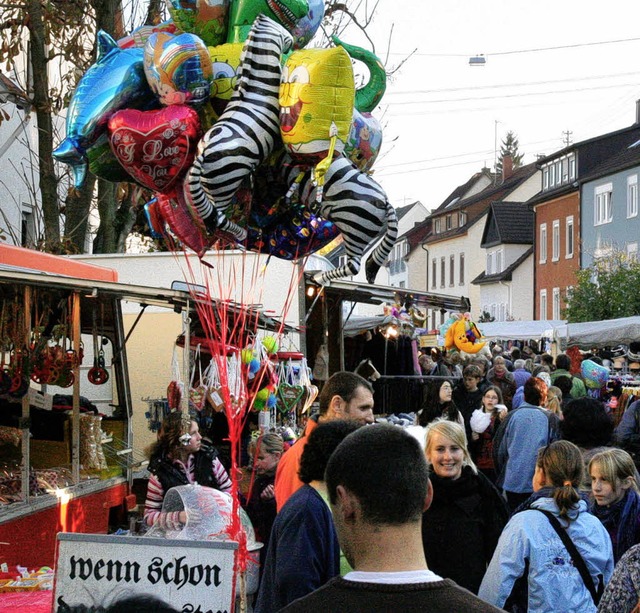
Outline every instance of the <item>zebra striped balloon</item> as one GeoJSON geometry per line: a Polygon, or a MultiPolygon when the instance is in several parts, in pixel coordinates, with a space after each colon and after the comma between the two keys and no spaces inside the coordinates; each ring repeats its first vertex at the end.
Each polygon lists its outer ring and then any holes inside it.
{"type": "Polygon", "coordinates": [[[361,266],[361,260],[366,249],[378,239],[382,238],[367,260],[365,267],[367,281],[373,284],[380,268],[385,262],[395,243],[398,232],[398,224],[395,209],[391,206],[383,189],[367,174],[361,171],[347,158],[339,157],[332,162],[326,174],[321,204],[316,205],[317,188],[313,180],[313,170],[305,167],[293,165],[291,158],[286,155],[280,165],[285,180],[289,185],[299,182],[298,195],[300,203],[328,221],[333,222],[342,235],[347,256],[347,264],[331,271],[319,273],[313,279],[322,285],[330,280],[358,274],[361,266]]]}
{"type": "Polygon", "coordinates": [[[226,218],[224,214],[241,184],[273,151],[275,142],[279,142],[280,134],[278,101],[281,72],[280,55],[291,48],[293,38],[281,25],[261,14],[256,18],[246,42],[241,61],[241,69],[234,94],[221,117],[200,141],[198,154],[187,176],[185,185],[194,208],[209,230],[229,233],[242,242],[246,236],[246,230],[226,218]]]}

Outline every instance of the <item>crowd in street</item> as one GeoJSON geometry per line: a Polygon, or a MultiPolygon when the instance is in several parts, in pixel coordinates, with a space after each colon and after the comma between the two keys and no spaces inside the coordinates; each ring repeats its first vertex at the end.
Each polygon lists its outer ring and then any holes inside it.
{"type": "MultiPolygon", "coordinates": [[[[301,437],[286,451],[277,433],[263,434],[252,446],[257,476],[246,507],[262,543],[260,587],[253,603],[256,613],[287,611],[496,611],[572,611],[633,612],[640,604],[640,479],[635,462],[640,436],[640,399],[629,403],[618,425],[598,390],[588,390],[568,354],[519,356],[517,348],[508,354],[496,346],[491,360],[478,356],[454,367],[436,353],[428,369],[424,403],[411,426],[403,427],[374,418],[374,393],[370,382],[355,373],[337,372],[324,383],[319,398],[319,413],[310,418],[301,437]]],[[[176,476],[163,469],[155,479],[148,507],[149,521],[181,522],[184,518],[161,516],[157,499],[176,476]]],[[[198,428],[191,427],[191,444],[173,466],[193,478],[202,452],[198,428]]],[[[209,479],[223,488],[227,484],[215,457],[208,450],[209,479]]]]}

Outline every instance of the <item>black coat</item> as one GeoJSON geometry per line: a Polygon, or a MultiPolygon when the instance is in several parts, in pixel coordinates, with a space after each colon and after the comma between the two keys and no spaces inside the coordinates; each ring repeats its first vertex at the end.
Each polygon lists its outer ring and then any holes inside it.
{"type": "Polygon", "coordinates": [[[506,503],[498,491],[484,475],[473,473],[470,467],[465,466],[460,477],[456,480],[441,478],[434,474],[430,477],[434,491],[433,501],[429,509],[423,514],[422,535],[426,558],[430,570],[445,578],[450,578],[461,586],[477,594],[479,587],[500,535],[508,520],[508,511],[506,503]]]}

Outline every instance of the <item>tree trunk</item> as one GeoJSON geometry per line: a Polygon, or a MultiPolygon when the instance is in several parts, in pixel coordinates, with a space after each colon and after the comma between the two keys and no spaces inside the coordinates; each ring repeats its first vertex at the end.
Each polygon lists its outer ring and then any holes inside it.
{"type": "Polygon", "coordinates": [[[96,179],[91,173],[87,173],[84,183],[79,190],[71,190],[67,196],[65,204],[65,242],[69,250],[75,253],[85,253],[86,249],[86,239],[88,230],[90,209],[93,198],[96,179]]]}
{"type": "Polygon", "coordinates": [[[117,207],[116,196],[117,184],[102,179],[98,179],[98,211],[100,220],[100,224],[98,230],[93,246],[93,253],[115,253],[118,240],[115,224],[117,207]]]}
{"type": "Polygon", "coordinates": [[[29,14],[28,27],[30,35],[30,57],[33,79],[33,104],[35,109],[38,129],[38,158],[41,200],[44,224],[45,251],[56,252],[60,250],[60,215],[57,191],[57,178],[55,173],[52,153],[53,149],[52,110],[49,96],[47,71],[48,65],[47,54],[45,42],[45,25],[43,19],[43,14],[40,0],[28,0],[28,10],[29,14]]]}
{"type": "MultiPolygon", "coordinates": [[[[93,244],[93,253],[114,253],[118,251],[118,234],[115,223],[118,205],[117,198],[117,184],[109,182],[103,179],[98,179],[98,210],[100,222],[97,234],[93,244]]],[[[123,36],[122,27],[122,8],[120,0],[92,0],[91,2],[96,14],[96,31],[102,30],[117,39],[123,36]]]]}

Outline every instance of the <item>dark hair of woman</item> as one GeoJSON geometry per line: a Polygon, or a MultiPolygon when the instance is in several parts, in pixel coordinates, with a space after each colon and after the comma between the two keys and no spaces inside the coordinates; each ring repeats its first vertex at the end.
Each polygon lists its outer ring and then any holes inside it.
{"type": "Polygon", "coordinates": [[[446,379],[428,381],[425,394],[425,399],[418,417],[418,424],[423,427],[440,417],[444,417],[451,421],[457,421],[459,413],[458,409],[452,400],[447,402],[442,402],[440,398],[440,390],[443,384],[447,384],[453,389],[452,381],[446,379]]]}
{"type": "Polygon", "coordinates": [[[568,402],[563,409],[563,419],[560,423],[560,430],[563,439],[573,442],[577,446],[587,449],[609,445],[614,431],[614,424],[611,418],[607,413],[603,403],[592,397],[582,397],[568,402]]]}

